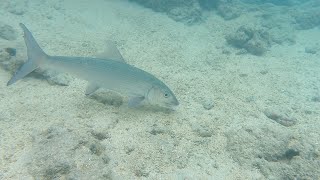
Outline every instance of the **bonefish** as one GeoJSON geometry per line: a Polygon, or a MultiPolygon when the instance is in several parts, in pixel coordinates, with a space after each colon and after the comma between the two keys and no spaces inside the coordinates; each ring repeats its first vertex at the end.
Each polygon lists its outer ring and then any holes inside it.
{"type": "Polygon", "coordinates": [[[88,85],[85,94],[89,95],[95,92],[97,89],[102,88],[120,93],[121,94],[129,97],[128,105],[131,107],[139,106],[143,100],[151,104],[171,108],[179,105],[179,103],[173,92],[160,80],[151,74],[145,71],[128,64],[125,62],[116,47],[112,45],[113,53],[109,54],[109,58],[74,57],[60,56],[51,56],[46,54],[40,47],[30,32],[24,24],[20,23],[20,25],[24,32],[24,38],[27,50],[28,59],[16,72],[7,84],[8,86],[16,82],[38,68],[49,68],[58,71],[72,74],[77,77],[88,81],[88,85]]]}

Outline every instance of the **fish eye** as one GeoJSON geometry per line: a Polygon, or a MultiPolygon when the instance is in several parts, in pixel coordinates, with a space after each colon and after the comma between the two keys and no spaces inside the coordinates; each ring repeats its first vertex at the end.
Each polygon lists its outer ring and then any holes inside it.
{"type": "Polygon", "coordinates": [[[165,98],[168,98],[169,96],[169,94],[167,93],[165,93],[163,94],[165,98]]]}

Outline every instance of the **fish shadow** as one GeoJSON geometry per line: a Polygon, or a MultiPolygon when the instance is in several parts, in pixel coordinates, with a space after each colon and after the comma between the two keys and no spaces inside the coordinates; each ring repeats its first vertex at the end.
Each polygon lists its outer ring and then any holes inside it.
{"type": "Polygon", "coordinates": [[[87,95],[88,98],[95,100],[100,103],[111,106],[118,107],[122,106],[124,103],[123,98],[118,94],[114,92],[109,91],[105,91],[99,90],[98,91],[90,95],[87,95]]]}
{"type": "Polygon", "coordinates": [[[171,108],[168,108],[155,105],[152,105],[146,102],[144,102],[140,105],[136,107],[129,107],[126,102],[127,99],[122,97],[122,96],[115,92],[103,90],[99,90],[94,93],[90,95],[87,95],[87,97],[94,100],[107,106],[111,106],[119,108],[122,106],[123,106],[126,108],[135,110],[139,111],[158,112],[166,113],[167,114],[177,111],[171,108]]]}

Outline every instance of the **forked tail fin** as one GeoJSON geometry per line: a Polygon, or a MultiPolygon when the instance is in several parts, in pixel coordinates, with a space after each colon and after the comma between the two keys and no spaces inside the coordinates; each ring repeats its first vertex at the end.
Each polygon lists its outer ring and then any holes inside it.
{"type": "Polygon", "coordinates": [[[36,69],[40,66],[40,64],[48,58],[48,56],[40,47],[34,38],[31,33],[24,24],[20,23],[19,26],[23,29],[24,33],[24,38],[27,49],[28,60],[18,69],[12,78],[8,81],[7,86],[8,86],[12,84],[21,79],[36,69]]]}

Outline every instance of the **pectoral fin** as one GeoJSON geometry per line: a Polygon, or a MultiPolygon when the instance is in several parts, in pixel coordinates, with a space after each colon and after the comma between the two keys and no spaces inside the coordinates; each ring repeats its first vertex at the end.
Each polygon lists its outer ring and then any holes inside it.
{"type": "Polygon", "coordinates": [[[86,89],[85,95],[90,95],[94,93],[95,91],[99,89],[99,86],[97,84],[93,83],[89,83],[86,89]]]}
{"type": "Polygon", "coordinates": [[[128,105],[130,107],[138,107],[145,98],[143,97],[134,97],[130,99],[129,98],[128,105]]]}

